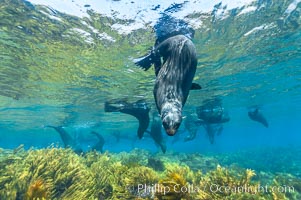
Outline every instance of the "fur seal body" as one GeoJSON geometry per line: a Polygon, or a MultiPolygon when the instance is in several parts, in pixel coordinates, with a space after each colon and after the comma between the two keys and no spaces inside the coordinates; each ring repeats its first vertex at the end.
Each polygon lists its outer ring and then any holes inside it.
{"type": "Polygon", "coordinates": [[[156,144],[160,146],[163,153],[167,152],[166,151],[166,144],[163,138],[162,132],[161,129],[162,127],[160,118],[157,116],[153,115],[153,118],[151,126],[151,132],[147,131],[155,142],[156,144]]]}
{"type": "Polygon", "coordinates": [[[134,103],[129,103],[125,101],[121,100],[116,100],[118,101],[106,102],[105,103],[105,112],[119,112],[131,115],[135,117],[139,122],[139,126],[137,132],[137,134],[140,140],[142,138],[144,133],[148,127],[150,119],[149,117],[149,113],[150,109],[144,100],[139,100],[134,103]]]}
{"type": "Polygon", "coordinates": [[[80,146],[71,135],[67,132],[66,131],[62,126],[53,126],[49,125],[45,127],[47,127],[55,129],[60,135],[61,138],[64,144],[65,148],[71,148],[75,153],[79,154],[83,152],[82,148],[80,146]]]}
{"type": "Polygon", "coordinates": [[[248,115],[250,118],[251,119],[258,122],[262,124],[263,124],[267,129],[269,125],[266,119],[260,111],[259,108],[255,108],[255,109],[248,111],[248,115]]]}
{"type": "Polygon", "coordinates": [[[200,119],[203,126],[207,133],[207,135],[211,144],[215,143],[214,142],[215,135],[219,135],[222,133],[223,129],[223,124],[221,123],[229,122],[230,118],[228,114],[222,106],[221,100],[217,99],[212,100],[214,101],[209,101],[205,103],[205,105],[197,107],[196,112],[199,119],[200,119]]]}
{"type": "Polygon", "coordinates": [[[163,126],[168,135],[174,135],[179,127],[181,123],[182,119],[182,109],[187,99],[194,75],[195,75],[197,63],[196,52],[195,48],[192,42],[186,37],[182,35],[178,35],[169,38],[162,42],[156,49],[156,53],[161,55],[164,61],[163,65],[158,69],[159,65],[155,65],[155,71],[157,72],[157,76],[155,84],[153,94],[154,92],[155,101],[162,120],[163,126]]]}
{"type": "Polygon", "coordinates": [[[196,138],[197,132],[199,127],[204,124],[204,122],[200,120],[195,118],[194,116],[190,115],[188,115],[184,122],[185,128],[189,133],[189,135],[185,137],[184,141],[186,142],[189,141],[194,140],[196,138]]]}
{"type": "Polygon", "coordinates": [[[157,107],[166,133],[171,136],[175,134],[181,123],[182,119],[182,109],[185,104],[190,89],[201,89],[201,86],[192,82],[194,76],[196,71],[197,61],[195,47],[190,39],[194,37],[194,31],[187,23],[182,20],[176,19],[168,15],[164,15],[155,26],[155,30],[157,38],[155,45],[149,54],[141,58],[134,60],[135,64],[147,71],[154,63],[156,78],[156,80],[153,92],[157,107]],[[163,58],[163,63],[162,65],[161,58],[163,58]]]}
{"type": "Polygon", "coordinates": [[[103,152],[103,147],[105,143],[105,141],[103,137],[100,133],[93,131],[90,132],[90,133],[96,136],[98,140],[98,142],[94,145],[93,146],[91,149],[93,150],[100,151],[102,154],[103,152]]]}
{"type": "Polygon", "coordinates": [[[207,135],[211,144],[215,143],[214,142],[214,139],[215,135],[220,135],[223,130],[223,125],[221,124],[213,124],[207,123],[203,125],[207,133],[207,135]]]}
{"type": "Polygon", "coordinates": [[[230,118],[227,112],[225,112],[223,107],[219,106],[210,107],[206,106],[201,106],[197,108],[196,111],[199,119],[203,120],[204,122],[213,124],[216,123],[224,123],[230,121],[230,118]]]}
{"type": "MultiPolygon", "coordinates": [[[[182,118],[182,109],[187,99],[190,89],[200,89],[201,87],[196,84],[191,84],[196,71],[197,61],[195,47],[190,39],[183,35],[177,35],[168,38],[156,46],[149,57],[151,57],[151,64],[154,64],[155,68],[156,79],[153,92],[157,108],[161,117],[164,128],[168,135],[174,135],[181,124],[182,118]],[[161,56],[163,59],[163,64],[161,64],[161,56]]],[[[137,65],[141,66],[146,70],[151,66],[146,64],[143,60],[136,62],[137,65]]],[[[149,59],[145,59],[149,62],[149,59]]]]}

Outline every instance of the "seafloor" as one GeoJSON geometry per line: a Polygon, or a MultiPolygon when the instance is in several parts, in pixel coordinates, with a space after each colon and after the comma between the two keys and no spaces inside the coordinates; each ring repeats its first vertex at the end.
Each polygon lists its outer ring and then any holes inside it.
{"type": "Polygon", "coordinates": [[[90,199],[145,199],[172,200],[191,199],[218,200],[222,199],[265,200],[301,199],[301,173],[300,150],[287,148],[275,149],[264,149],[218,155],[189,154],[172,152],[167,154],[155,154],[142,150],[136,149],[130,152],[112,153],[107,152],[103,154],[96,152],[89,152],[85,154],[77,155],[72,150],[53,147],[42,149],[35,149],[25,150],[21,146],[14,150],[0,150],[0,199],[10,200],[37,199],[77,199],[81,200],[90,199]]]}

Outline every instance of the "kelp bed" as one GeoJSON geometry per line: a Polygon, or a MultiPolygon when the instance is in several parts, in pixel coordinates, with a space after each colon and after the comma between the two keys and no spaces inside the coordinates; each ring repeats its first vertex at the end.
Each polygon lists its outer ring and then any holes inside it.
{"type": "Polygon", "coordinates": [[[191,199],[214,200],[224,199],[265,200],[301,199],[301,179],[296,176],[286,173],[257,172],[253,170],[241,168],[235,165],[222,167],[216,158],[199,154],[188,154],[170,153],[166,155],[160,154],[153,155],[146,151],[136,149],[129,153],[107,153],[90,152],[80,155],[75,154],[73,150],[53,147],[43,149],[33,149],[26,151],[22,148],[11,150],[0,150],[0,199],[10,200],[49,199],[122,199],[145,199],[172,200],[191,199]]]}

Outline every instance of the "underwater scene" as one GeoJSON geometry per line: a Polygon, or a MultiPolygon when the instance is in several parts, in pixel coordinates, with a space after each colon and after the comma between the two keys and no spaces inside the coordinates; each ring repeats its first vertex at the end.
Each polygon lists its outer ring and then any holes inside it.
{"type": "Polygon", "coordinates": [[[301,0],[151,0],[0,0],[0,200],[135,200],[224,200],[301,200],[301,0]]]}

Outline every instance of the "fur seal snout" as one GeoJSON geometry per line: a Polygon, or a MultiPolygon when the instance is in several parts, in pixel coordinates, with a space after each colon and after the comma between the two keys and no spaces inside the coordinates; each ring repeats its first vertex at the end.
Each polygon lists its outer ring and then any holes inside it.
{"type": "Polygon", "coordinates": [[[166,132],[169,136],[173,136],[176,132],[178,128],[179,128],[182,121],[182,114],[181,110],[182,106],[179,102],[178,104],[171,102],[166,102],[166,103],[162,105],[161,112],[161,117],[163,126],[166,132]]]}

